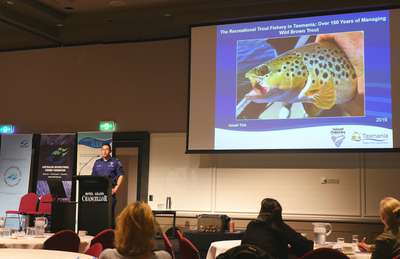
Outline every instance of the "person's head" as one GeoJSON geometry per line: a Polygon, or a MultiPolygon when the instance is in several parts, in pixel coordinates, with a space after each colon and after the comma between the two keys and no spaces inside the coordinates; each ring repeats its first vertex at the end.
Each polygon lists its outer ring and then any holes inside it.
{"type": "Polygon", "coordinates": [[[109,143],[103,143],[101,149],[101,157],[107,159],[105,158],[109,158],[111,153],[111,147],[109,143]]]}
{"type": "Polygon", "coordinates": [[[392,197],[386,197],[380,201],[380,215],[381,219],[385,226],[387,228],[393,231],[398,232],[398,230],[400,223],[400,201],[392,197]]]}
{"type": "Polygon", "coordinates": [[[115,237],[115,245],[118,252],[125,256],[129,256],[144,255],[151,252],[153,247],[153,239],[155,232],[154,216],[149,205],[143,202],[136,202],[129,205],[121,212],[117,218],[115,237]]]}
{"type": "Polygon", "coordinates": [[[262,200],[261,204],[261,208],[259,214],[259,218],[263,219],[267,219],[282,220],[282,208],[280,204],[277,200],[270,198],[266,198],[262,200]]]}

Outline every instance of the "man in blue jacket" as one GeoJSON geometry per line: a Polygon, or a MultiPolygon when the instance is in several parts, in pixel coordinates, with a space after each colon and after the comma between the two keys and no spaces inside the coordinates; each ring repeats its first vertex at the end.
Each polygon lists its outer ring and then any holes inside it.
{"type": "Polygon", "coordinates": [[[95,161],[92,171],[92,176],[102,176],[107,177],[111,180],[112,186],[112,227],[116,226],[115,225],[115,208],[117,200],[116,198],[116,194],[123,181],[123,174],[124,176],[122,165],[120,161],[117,158],[111,157],[111,146],[107,143],[103,143],[101,149],[101,158],[95,161]]]}

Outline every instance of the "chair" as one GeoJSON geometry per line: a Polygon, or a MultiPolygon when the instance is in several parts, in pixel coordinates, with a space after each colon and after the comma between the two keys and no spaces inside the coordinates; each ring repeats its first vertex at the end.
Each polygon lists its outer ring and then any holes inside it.
{"type": "Polygon", "coordinates": [[[180,239],[179,238],[180,254],[180,258],[183,259],[200,259],[200,255],[199,251],[193,244],[190,240],[185,237],[181,236],[183,237],[180,239]]]}
{"type": "Polygon", "coordinates": [[[303,259],[349,259],[349,257],[342,253],[337,250],[330,248],[318,248],[307,253],[300,258],[303,259]]]}
{"type": "Polygon", "coordinates": [[[398,256],[393,257],[393,259],[400,259],[400,255],[396,255],[398,256]]]}
{"type": "Polygon", "coordinates": [[[102,251],[103,251],[103,247],[101,243],[95,243],[94,245],[90,246],[90,248],[84,253],[87,255],[93,256],[95,257],[99,257],[102,251]]]}
{"type": "Polygon", "coordinates": [[[52,195],[51,194],[47,194],[42,196],[41,196],[39,200],[39,205],[38,210],[36,213],[36,215],[50,216],[52,211],[52,203],[54,199],[52,195]]]}
{"type": "Polygon", "coordinates": [[[181,240],[184,236],[182,232],[179,230],[177,228],[175,232],[178,239],[181,240]]]}
{"type": "Polygon", "coordinates": [[[18,215],[17,216],[19,222],[19,226],[21,229],[21,220],[20,216],[23,215],[34,215],[36,212],[37,207],[38,197],[35,193],[27,193],[21,197],[19,206],[18,210],[7,210],[6,213],[5,223],[3,224],[6,224],[7,218],[8,220],[10,214],[18,215]]]}
{"type": "Polygon", "coordinates": [[[231,248],[223,253],[218,255],[216,259],[272,259],[273,257],[271,256],[266,252],[262,249],[254,245],[246,244],[244,244],[231,248]]]}
{"type": "Polygon", "coordinates": [[[71,252],[79,252],[80,243],[80,239],[78,235],[74,232],[70,230],[63,230],[56,233],[45,241],[43,245],[43,249],[50,250],[57,250],[71,252]]]}
{"type": "Polygon", "coordinates": [[[114,242],[115,234],[113,229],[106,229],[97,234],[91,241],[90,245],[92,246],[93,245],[96,243],[101,243],[103,247],[103,249],[112,248],[114,248],[115,247],[114,242]]]}
{"type": "Polygon", "coordinates": [[[172,259],[175,259],[175,255],[172,243],[171,242],[167,236],[163,231],[162,233],[163,240],[164,242],[165,250],[171,255],[172,259]]]}

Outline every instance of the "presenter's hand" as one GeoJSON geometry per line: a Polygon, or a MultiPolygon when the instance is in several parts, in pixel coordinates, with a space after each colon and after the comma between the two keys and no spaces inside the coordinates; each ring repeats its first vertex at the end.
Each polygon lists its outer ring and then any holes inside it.
{"type": "Polygon", "coordinates": [[[112,195],[116,194],[117,190],[117,188],[115,187],[113,188],[112,189],[112,195]]]}

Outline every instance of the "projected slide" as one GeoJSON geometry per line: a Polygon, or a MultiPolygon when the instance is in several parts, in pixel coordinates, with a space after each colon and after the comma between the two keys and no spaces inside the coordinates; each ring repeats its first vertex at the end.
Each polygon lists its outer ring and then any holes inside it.
{"type": "Polygon", "coordinates": [[[362,148],[393,148],[392,121],[390,39],[390,11],[375,11],[369,12],[246,23],[216,26],[216,71],[214,148],[218,150],[235,149],[303,149],[362,148]]]}

